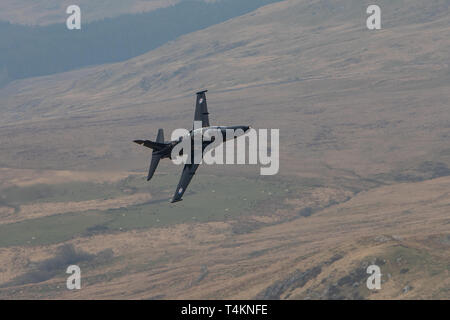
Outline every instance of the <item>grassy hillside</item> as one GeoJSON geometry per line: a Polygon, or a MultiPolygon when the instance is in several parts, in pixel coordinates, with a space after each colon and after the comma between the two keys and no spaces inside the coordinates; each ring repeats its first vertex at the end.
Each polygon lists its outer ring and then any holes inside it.
{"type": "Polygon", "coordinates": [[[130,298],[149,299],[180,298],[345,299],[449,299],[449,240],[448,224],[450,159],[448,102],[450,97],[448,54],[450,48],[449,1],[377,1],[382,9],[382,31],[368,31],[365,26],[367,1],[291,0],[262,7],[254,12],[182,37],[142,56],[123,62],[11,83],[0,90],[0,189],[0,261],[0,298],[130,298]],[[207,87],[211,124],[249,124],[256,128],[280,128],[280,175],[273,177],[261,177],[257,166],[203,166],[199,171],[180,207],[167,204],[180,170],[166,161],[158,169],[155,184],[143,182],[150,152],[130,142],[138,138],[154,138],[158,128],[164,128],[168,136],[174,128],[191,127],[195,90],[207,87]],[[80,262],[85,276],[83,289],[73,293],[64,289],[65,275],[60,270],[66,261],[80,262]],[[365,267],[374,263],[380,266],[383,274],[381,291],[369,291],[365,285],[365,267]]]}
{"type": "Polygon", "coordinates": [[[88,168],[119,165],[127,169],[138,169],[145,153],[128,142],[135,138],[150,137],[162,126],[167,130],[190,125],[194,92],[199,88],[209,87],[211,123],[251,123],[255,128],[281,128],[283,168],[297,172],[318,170],[332,174],[373,177],[382,173],[385,177],[418,176],[425,161],[449,164],[447,112],[449,66],[446,57],[450,44],[445,1],[419,2],[386,1],[380,3],[383,8],[383,31],[370,31],[365,28],[365,4],[357,1],[344,0],[344,6],[318,1],[289,1],[264,7],[255,12],[186,36],[149,53],[126,62],[14,83],[0,90],[2,115],[0,127],[3,154],[0,163],[3,167],[88,168]],[[310,20],[316,11],[322,15],[316,20],[310,20]]]}
{"type": "MultiPolygon", "coordinates": [[[[102,208],[103,201],[96,202],[90,210],[82,211],[84,201],[79,197],[78,208],[70,204],[75,212],[64,212],[63,205],[50,216],[34,202],[35,216],[26,216],[33,207],[22,205],[14,217],[26,219],[17,223],[5,221],[4,212],[0,217],[0,295],[2,299],[20,298],[109,299],[113,298],[154,299],[212,299],[232,298],[251,299],[448,299],[450,260],[448,224],[448,191],[450,181],[448,177],[421,182],[397,184],[376,188],[353,196],[350,200],[329,189],[319,189],[311,186],[282,192],[287,185],[266,184],[262,185],[250,180],[214,178],[214,189],[206,187],[213,177],[199,176],[180,208],[164,202],[136,204],[128,200],[119,207],[102,208]],[[82,289],[76,292],[65,290],[65,267],[75,262],[83,269],[82,289]],[[382,274],[382,290],[370,291],[365,284],[367,277],[366,269],[369,264],[379,264],[382,274]],[[314,199],[323,207],[309,215],[303,215],[306,203],[298,200],[303,196],[307,202],[314,199]],[[199,199],[206,196],[214,201],[208,211],[199,199]],[[240,195],[235,195],[229,187],[233,184],[240,195]],[[333,205],[327,204],[326,198],[333,200],[333,205]],[[143,206],[140,213],[134,209],[143,206]]],[[[133,176],[114,183],[109,182],[108,189],[124,192],[134,185],[138,187],[143,179],[133,176]]],[[[158,188],[172,179],[158,177],[156,186],[149,186],[154,197],[161,193],[158,188]]],[[[36,177],[48,179],[53,172],[42,172],[36,177]]],[[[58,204],[58,199],[48,198],[49,203],[58,204]]],[[[74,172],[69,179],[70,184],[76,176],[74,172]]],[[[81,192],[73,189],[75,196],[81,192]]]]}

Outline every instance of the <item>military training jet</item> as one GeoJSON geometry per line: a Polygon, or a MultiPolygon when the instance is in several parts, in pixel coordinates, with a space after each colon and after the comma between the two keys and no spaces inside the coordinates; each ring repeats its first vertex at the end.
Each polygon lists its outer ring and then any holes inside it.
{"type": "MultiPolygon", "coordinates": [[[[134,142],[149,148],[153,149],[151,161],[147,179],[148,182],[152,177],[161,159],[167,158],[172,159],[172,151],[174,147],[185,139],[193,139],[191,144],[193,150],[194,143],[193,144],[194,137],[198,134],[203,134],[202,149],[202,156],[206,147],[215,140],[210,136],[209,140],[205,132],[207,131],[214,130],[223,137],[223,141],[227,140],[226,133],[227,130],[242,130],[241,132],[246,132],[251,128],[248,126],[210,126],[206,98],[207,89],[203,91],[197,92],[195,113],[194,118],[194,122],[201,122],[201,128],[193,128],[193,130],[189,131],[189,135],[181,137],[177,140],[165,142],[163,129],[159,129],[156,140],[155,142],[147,140],[135,140],[134,142]]],[[[199,165],[191,161],[191,163],[185,163],[180,180],[174,195],[171,201],[172,203],[180,201],[186,189],[193,177],[199,165]]],[[[195,154],[192,149],[191,155],[195,154]]]]}

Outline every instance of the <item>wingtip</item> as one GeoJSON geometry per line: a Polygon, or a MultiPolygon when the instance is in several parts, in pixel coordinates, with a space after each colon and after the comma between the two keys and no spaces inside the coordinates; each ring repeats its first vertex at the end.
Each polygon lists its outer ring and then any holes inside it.
{"type": "Polygon", "coordinates": [[[174,203],[182,201],[184,199],[173,199],[169,202],[172,203],[174,203]]]}

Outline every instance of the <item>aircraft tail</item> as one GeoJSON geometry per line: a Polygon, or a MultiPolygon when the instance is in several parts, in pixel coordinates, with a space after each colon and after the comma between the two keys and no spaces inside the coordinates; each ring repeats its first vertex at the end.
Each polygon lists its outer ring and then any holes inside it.
{"type": "Polygon", "coordinates": [[[135,143],[139,144],[152,149],[153,150],[147,180],[148,181],[152,178],[161,159],[162,155],[160,151],[162,151],[168,147],[169,143],[165,143],[164,140],[164,133],[163,129],[159,129],[158,132],[157,137],[155,142],[148,140],[134,140],[135,143]]]}
{"type": "Polygon", "coordinates": [[[164,143],[164,133],[163,129],[159,129],[158,132],[156,142],[159,143],[164,143]]]}

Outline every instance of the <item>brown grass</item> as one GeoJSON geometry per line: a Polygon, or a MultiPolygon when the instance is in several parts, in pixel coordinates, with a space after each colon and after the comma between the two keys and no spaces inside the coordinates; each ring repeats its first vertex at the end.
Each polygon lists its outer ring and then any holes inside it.
{"type": "MultiPolygon", "coordinates": [[[[346,203],[330,207],[307,218],[299,218],[290,222],[263,228],[244,235],[231,235],[230,223],[215,223],[182,225],[166,228],[95,236],[71,241],[75,246],[92,253],[108,248],[113,248],[115,255],[122,258],[112,265],[90,271],[88,275],[111,273],[126,269],[128,271],[105,282],[90,285],[77,292],[64,291],[57,294],[59,298],[147,298],[161,295],[165,298],[189,299],[220,298],[252,298],[276,281],[281,280],[297,269],[302,270],[321,265],[322,271],[317,278],[310,281],[302,288],[294,288],[289,292],[291,298],[304,298],[313,293],[317,299],[326,286],[343,277],[363,261],[377,256],[392,259],[388,254],[393,248],[399,247],[426,252],[432,257],[427,268],[433,268],[432,262],[445,265],[450,262],[448,245],[432,240],[448,234],[448,212],[449,204],[446,191],[450,183],[450,178],[440,178],[435,180],[382,187],[358,195],[346,203]],[[343,258],[329,265],[324,263],[338,252],[343,258]],[[202,266],[207,266],[208,274],[202,281],[196,282],[201,273],[202,266]]],[[[373,299],[386,298],[423,298],[436,297],[445,298],[443,289],[448,288],[448,269],[432,275],[420,267],[407,275],[393,274],[378,294],[368,293],[367,298],[373,299]],[[401,289],[408,284],[415,289],[404,295],[401,289]]],[[[51,251],[52,246],[43,248],[21,248],[24,256],[51,251]]],[[[2,276],[7,279],[18,273],[9,269],[2,276]]],[[[47,282],[55,285],[63,280],[54,279],[47,282]]],[[[6,249],[7,256],[17,249],[6,249]]]]}
{"type": "Polygon", "coordinates": [[[110,199],[99,199],[86,201],[74,202],[36,203],[37,204],[24,205],[20,206],[20,211],[17,213],[10,209],[9,212],[3,214],[0,207],[0,214],[2,214],[2,218],[0,218],[0,224],[6,224],[25,220],[32,219],[59,214],[75,212],[81,212],[91,210],[105,210],[126,207],[132,205],[144,203],[152,199],[152,195],[148,194],[137,194],[110,199]]]}

